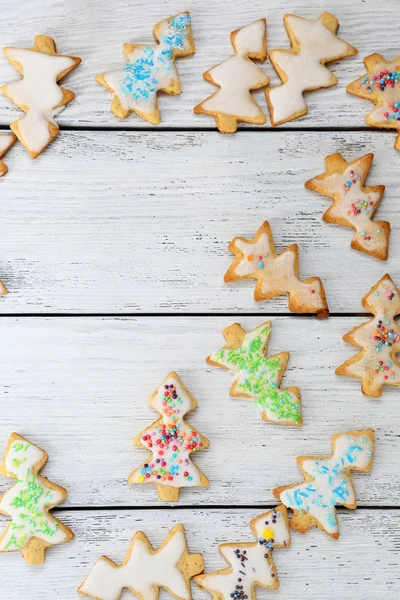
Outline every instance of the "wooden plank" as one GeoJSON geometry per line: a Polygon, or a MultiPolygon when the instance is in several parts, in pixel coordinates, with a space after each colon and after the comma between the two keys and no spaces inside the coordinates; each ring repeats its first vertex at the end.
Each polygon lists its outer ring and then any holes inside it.
{"type": "Polygon", "coordinates": [[[9,174],[1,180],[0,220],[2,225],[0,247],[1,277],[11,293],[1,300],[0,311],[5,313],[84,312],[112,313],[137,312],[288,312],[286,296],[257,304],[253,299],[254,281],[224,284],[223,275],[233,259],[226,245],[236,235],[253,236],[263,221],[269,218],[278,252],[297,241],[300,248],[300,277],[321,276],[325,286],[330,310],[334,312],[360,312],[362,296],[388,271],[400,283],[400,246],[395,242],[400,223],[400,206],[398,202],[398,158],[387,135],[376,133],[265,133],[261,136],[248,132],[232,137],[209,133],[64,132],[49,151],[33,162],[19,146],[8,155],[9,174]],[[350,249],[351,230],[322,222],[321,217],[330,201],[306,189],[303,182],[324,170],[323,156],[342,150],[348,161],[372,150],[377,154],[368,182],[388,186],[377,216],[391,221],[393,233],[389,251],[389,261],[385,263],[350,249]]]}
{"type": "MultiPolygon", "coordinates": [[[[284,13],[291,12],[309,18],[317,18],[325,8],[334,12],[340,23],[339,35],[359,49],[359,55],[339,62],[330,67],[339,78],[339,84],[327,90],[312,92],[307,95],[309,114],[302,119],[285,125],[291,128],[338,126],[356,127],[362,126],[369,107],[368,103],[352,97],[345,93],[345,86],[363,73],[362,58],[375,51],[381,51],[390,59],[398,55],[398,38],[396,28],[387,26],[387,16],[395,13],[397,5],[395,0],[381,0],[378,12],[373,0],[367,0],[356,7],[346,0],[336,0],[333,6],[322,6],[318,0],[308,0],[306,7],[301,0],[289,3],[285,0],[275,0],[273,4],[262,0],[254,0],[250,3],[232,2],[227,14],[225,0],[204,0],[200,3],[193,2],[179,3],[174,0],[166,0],[162,3],[150,3],[145,0],[136,0],[133,6],[129,0],[114,0],[112,8],[101,3],[83,3],[78,0],[65,0],[49,3],[45,0],[32,0],[22,12],[13,0],[2,0],[2,46],[13,45],[29,47],[35,34],[42,33],[53,36],[61,52],[79,55],[83,64],[66,79],[66,86],[76,92],[76,98],[57,119],[60,124],[78,126],[103,126],[117,128],[131,127],[136,128],[149,127],[148,123],[132,115],[127,121],[121,122],[110,112],[110,95],[93,79],[96,74],[121,67],[123,63],[122,43],[127,42],[152,42],[152,26],[160,20],[185,9],[191,10],[197,54],[187,59],[180,60],[178,66],[184,92],[177,98],[163,96],[160,101],[162,113],[162,125],[166,127],[215,128],[215,121],[211,118],[193,115],[193,107],[215,91],[215,87],[203,80],[203,72],[228,57],[233,51],[228,37],[231,31],[262,17],[267,17],[267,36],[269,49],[289,46],[283,23],[284,13]],[[384,44],[380,37],[384,30],[384,44]]],[[[7,125],[21,113],[3,96],[0,100],[0,125],[7,125]]],[[[0,74],[2,83],[17,78],[14,68],[2,57],[0,61],[0,74]]],[[[263,67],[272,80],[271,85],[278,85],[279,79],[268,60],[263,67]]],[[[266,128],[270,126],[265,98],[262,91],[255,96],[268,117],[266,128]]]]}
{"type": "MultiPolygon", "coordinates": [[[[331,434],[371,427],[376,431],[377,443],[373,471],[369,474],[355,474],[359,504],[363,506],[398,506],[400,486],[398,459],[400,448],[399,423],[399,391],[387,389],[380,400],[362,397],[358,381],[333,375],[335,367],[352,354],[340,337],[359,322],[359,318],[332,318],[324,322],[309,318],[275,317],[269,352],[289,351],[291,355],[283,386],[299,386],[302,395],[304,424],[302,428],[280,426],[263,422],[257,408],[247,400],[229,398],[229,390],[232,379],[229,373],[206,364],[205,357],[223,344],[222,329],[234,322],[232,318],[213,317],[171,318],[10,318],[1,319],[0,376],[2,416],[0,423],[0,450],[4,449],[10,433],[15,430],[46,449],[51,458],[44,474],[70,491],[65,506],[81,507],[161,505],[153,486],[127,485],[127,477],[146,457],[145,451],[132,446],[132,440],[158,417],[147,404],[148,397],[171,370],[176,370],[199,403],[199,408],[188,416],[188,421],[210,440],[210,447],[196,455],[195,461],[211,482],[210,487],[183,490],[179,505],[265,504],[275,502],[272,492],[273,487],[302,481],[295,460],[296,456],[329,453],[331,434]]],[[[248,331],[263,322],[263,317],[239,319],[248,331]]],[[[9,488],[10,481],[1,477],[0,492],[9,488]]]]}
{"type": "MultiPolygon", "coordinates": [[[[29,600],[45,600],[59,596],[66,600],[78,598],[76,591],[98,558],[104,554],[121,564],[135,530],[143,530],[157,548],[174,524],[181,522],[185,525],[190,552],[203,552],[206,572],[227,566],[217,549],[218,544],[233,541],[253,541],[252,534],[248,526],[250,520],[260,514],[260,510],[218,510],[198,509],[193,510],[155,511],[123,510],[115,512],[107,511],[58,511],[57,515],[75,531],[76,537],[74,541],[48,551],[45,565],[41,567],[28,567],[18,553],[0,556],[0,573],[3,597],[9,600],[21,600],[21,580],[25,590],[29,589],[29,600]]],[[[384,591],[384,600],[397,600],[400,592],[398,572],[400,566],[399,535],[399,510],[360,510],[340,512],[341,537],[335,542],[316,528],[303,536],[293,531],[292,547],[285,550],[275,549],[274,558],[280,582],[280,589],[274,593],[261,588],[257,589],[257,599],[264,600],[274,597],[296,600],[303,597],[309,600],[363,600],[368,589],[368,598],[376,597],[384,591]]],[[[209,594],[192,584],[193,600],[209,600],[209,594]]],[[[133,597],[126,591],[123,596],[124,600],[133,597]]],[[[170,597],[163,592],[161,598],[170,597]]]]}

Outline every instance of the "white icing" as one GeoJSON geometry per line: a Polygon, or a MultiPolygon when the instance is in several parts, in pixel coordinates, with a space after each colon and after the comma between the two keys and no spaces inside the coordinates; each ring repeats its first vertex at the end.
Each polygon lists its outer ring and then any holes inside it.
{"type": "Polygon", "coordinates": [[[23,78],[4,87],[8,96],[20,107],[27,110],[27,114],[17,121],[21,136],[28,148],[33,152],[40,152],[50,141],[49,123],[55,123],[54,118],[65,106],[58,106],[63,100],[63,91],[57,83],[57,75],[74,65],[74,60],[66,56],[53,56],[27,49],[13,48],[7,48],[7,55],[11,60],[20,63],[23,69],[23,78]]]}
{"type": "Polygon", "coordinates": [[[132,473],[129,479],[130,483],[154,483],[158,485],[166,485],[174,487],[187,487],[200,485],[201,479],[200,473],[191,460],[190,453],[202,447],[201,437],[182,417],[191,409],[192,401],[177,378],[169,375],[160,386],[151,404],[162,416],[162,423],[145,431],[140,442],[152,452],[152,457],[132,473]],[[165,403],[165,392],[170,393],[170,385],[175,387],[177,398],[165,403]],[[167,433],[171,431],[177,431],[166,438],[163,432],[164,426],[167,433]],[[148,472],[151,477],[145,477],[148,472]]]}
{"type": "Polygon", "coordinates": [[[11,516],[12,522],[0,538],[0,551],[12,551],[23,548],[33,537],[41,539],[51,545],[62,543],[67,537],[65,532],[59,528],[57,520],[47,513],[48,507],[60,503],[63,499],[63,495],[57,490],[52,489],[46,486],[46,481],[40,479],[33,473],[33,469],[43,458],[45,454],[42,450],[24,440],[14,440],[5,457],[5,468],[8,476],[12,476],[17,480],[14,486],[0,498],[0,510],[11,516]]]}
{"type": "Polygon", "coordinates": [[[321,16],[317,21],[308,20],[291,15],[287,19],[287,27],[292,30],[300,46],[299,54],[286,51],[274,50],[270,52],[274,62],[287,74],[287,81],[279,86],[268,91],[269,102],[272,106],[272,116],[276,124],[291,119],[298,113],[304,113],[308,109],[302,93],[310,89],[316,89],[332,85],[332,73],[320,62],[332,60],[347,53],[349,45],[334,34],[323,24],[321,16]]]}
{"type": "Polygon", "coordinates": [[[260,53],[264,50],[265,27],[265,21],[259,20],[239,30],[234,39],[233,43],[235,54],[223,62],[208,71],[213,80],[221,89],[204,101],[201,105],[203,109],[212,113],[220,112],[242,118],[248,118],[253,119],[263,115],[261,109],[254,101],[249,90],[266,86],[270,80],[265,73],[246,56],[250,53],[260,53]]]}
{"type": "Polygon", "coordinates": [[[236,266],[235,273],[241,277],[252,275],[257,276],[262,281],[261,292],[266,295],[270,294],[274,296],[286,293],[290,293],[296,299],[297,303],[305,305],[309,311],[313,310],[317,311],[322,308],[326,308],[326,304],[323,299],[323,288],[320,281],[316,280],[311,283],[300,281],[295,274],[295,265],[297,258],[297,252],[293,249],[287,249],[282,254],[275,256],[268,234],[263,233],[256,242],[252,243],[238,238],[235,242],[236,247],[243,253],[243,258],[236,266]],[[262,267],[257,266],[261,263],[262,267]]]}
{"type": "Polygon", "coordinates": [[[255,585],[270,587],[275,586],[276,578],[271,557],[271,551],[274,546],[284,546],[290,543],[290,535],[284,516],[278,511],[271,511],[260,516],[256,521],[255,526],[259,541],[234,544],[224,544],[220,546],[220,552],[233,568],[231,572],[218,571],[214,573],[206,574],[196,577],[196,581],[212,593],[221,595],[223,600],[231,600],[233,593],[238,593],[240,598],[246,596],[250,600],[253,596],[252,592],[255,585]],[[272,515],[276,515],[276,523],[272,522],[272,515]],[[238,590],[236,586],[243,586],[238,590]]]}
{"type": "MultiPolygon", "coordinates": [[[[2,157],[12,145],[14,142],[14,138],[15,140],[14,134],[10,133],[11,134],[5,133],[7,134],[0,134],[0,160],[2,157]]],[[[1,160],[0,161],[0,176],[4,175],[7,172],[7,168],[1,160]]]]}
{"type": "Polygon", "coordinates": [[[182,13],[171,20],[167,19],[160,23],[158,27],[158,37],[161,42],[157,45],[140,45],[127,56],[127,65],[122,69],[110,72],[104,73],[104,79],[115,95],[119,99],[124,110],[134,110],[144,114],[150,115],[155,112],[157,104],[157,91],[166,90],[174,83],[179,83],[179,78],[175,64],[175,55],[177,51],[187,50],[190,46],[189,33],[191,32],[190,17],[188,13],[182,13]]]}
{"type": "Polygon", "coordinates": [[[365,469],[370,466],[373,456],[373,443],[369,435],[364,432],[359,435],[351,436],[344,434],[335,439],[334,452],[331,458],[305,459],[301,464],[302,468],[312,479],[282,492],[279,497],[285,506],[301,512],[306,511],[320,523],[327,533],[332,534],[338,533],[338,526],[335,505],[354,506],[356,499],[349,470],[354,469],[365,469]]]}
{"type": "Polygon", "coordinates": [[[397,288],[389,277],[385,277],[380,283],[376,290],[367,296],[367,301],[376,317],[353,330],[353,338],[355,343],[364,349],[359,355],[359,359],[353,363],[346,366],[347,374],[365,381],[372,390],[378,391],[384,385],[400,385],[400,367],[395,357],[396,353],[400,351],[400,328],[394,317],[400,313],[400,298],[397,288]]]}
{"type": "Polygon", "coordinates": [[[166,545],[156,553],[152,554],[148,545],[140,539],[134,539],[130,555],[126,563],[120,567],[115,566],[104,557],[100,558],[89,575],[79,589],[81,593],[99,600],[117,600],[120,596],[123,588],[130,588],[137,594],[148,600],[157,600],[158,593],[157,586],[166,588],[179,599],[190,600],[190,591],[181,572],[178,567],[178,563],[186,548],[185,537],[183,531],[177,530],[166,545]]]}
{"type": "Polygon", "coordinates": [[[226,368],[233,372],[236,391],[246,395],[252,397],[262,413],[264,413],[269,421],[298,424],[301,417],[299,397],[293,392],[279,389],[278,382],[282,376],[282,363],[279,355],[269,358],[265,355],[271,328],[268,322],[245,334],[241,348],[235,349],[221,349],[211,355],[210,359],[217,364],[226,368]]]}

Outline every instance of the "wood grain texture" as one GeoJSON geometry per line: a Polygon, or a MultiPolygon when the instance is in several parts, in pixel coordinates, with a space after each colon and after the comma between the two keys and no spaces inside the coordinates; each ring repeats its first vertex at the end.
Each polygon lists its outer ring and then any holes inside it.
{"type": "MultiPolygon", "coordinates": [[[[194,456],[195,462],[212,483],[209,488],[183,489],[178,505],[275,504],[272,488],[303,480],[295,460],[297,455],[329,454],[331,434],[372,427],[377,435],[376,453],[371,474],[355,474],[359,504],[363,506],[398,506],[400,485],[398,462],[400,448],[399,425],[399,392],[394,389],[386,389],[381,399],[363,398],[358,381],[334,375],[335,367],[352,353],[342,340],[342,334],[361,322],[360,318],[344,318],[319,321],[312,318],[278,317],[274,318],[269,352],[289,351],[291,356],[281,387],[295,385],[301,389],[304,427],[298,428],[262,422],[259,410],[251,401],[230,398],[229,394],[232,378],[229,373],[206,364],[205,358],[224,344],[222,330],[233,322],[232,318],[215,317],[169,318],[160,317],[118,318],[10,318],[0,321],[0,387],[1,393],[0,448],[4,448],[11,432],[15,430],[46,450],[50,458],[42,474],[68,489],[68,497],[63,506],[84,507],[161,505],[153,486],[127,485],[128,474],[146,458],[146,452],[132,446],[132,440],[158,417],[147,404],[148,397],[172,369],[176,370],[199,404],[198,408],[187,415],[187,420],[210,440],[210,447],[194,456]]],[[[246,331],[264,322],[262,317],[239,319],[246,331]]],[[[1,479],[0,492],[9,488],[9,480],[1,479]]]]}
{"type": "MultiPolygon", "coordinates": [[[[239,0],[230,1],[228,12],[224,0],[188,0],[184,3],[173,0],[150,3],[146,0],[114,0],[112,6],[99,0],[83,3],[79,0],[61,0],[49,3],[45,0],[30,0],[29,9],[22,10],[20,5],[13,0],[2,0],[2,45],[29,47],[35,34],[41,33],[54,37],[60,52],[80,56],[83,64],[66,79],[66,86],[76,93],[76,99],[56,119],[62,126],[103,126],[117,128],[138,128],[149,127],[148,123],[134,116],[121,122],[110,112],[110,96],[93,78],[98,74],[124,65],[122,47],[123,42],[152,42],[152,27],[160,20],[186,9],[191,11],[196,49],[195,56],[180,60],[178,65],[183,91],[179,97],[161,96],[162,125],[166,127],[215,128],[215,119],[194,115],[193,107],[215,91],[215,87],[202,79],[203,72],[228,57],[232,51],[229,38],[230,32],[262,17],[267,17],[267,48],[289,48],[289,42],[283,24],[283,14],[290,12],[309,18],[317,18],[324,10],[334,13],[340,22],[339,35],[359,49],[359,55],[335,63],[330,67],[340,80],[332,89],[307,93],[309,114],[300,120],[285,124],[290,128],[346,126],[351,127],[363,126],[365,117],[370,108],[368,104],[345,93],[346,85],[365,72],[362,61],[366,55],[378,50],[388,58],[398,56],[398,33],[395,27],[387,27],[387,15],[395,14],[397,6],[396,0],[381,0],[378,11],[374,0],[336,0],[332,3],[327,0],[291,0],[254,0],[244,3],[239,0]]],[[[7,125],[21,113],[6,98],[0,98],[0,125],[7,125]]],[[[3,56],[0,61],[0,77],[2,84],[15,79],[16,73],[3,56]]],[[[271,79],[271,86],[280,82],[269,60],[262,66],[271,79]]],[[[256,97],[267,116],[267,123],[264,127],[271,128],[264,93],[260,91],[256,97]]]]}
{"type": "MultiPolygon", "coordinates": [[[[44,566],[20,568],[22,559],[18,554],[1,555],[0,571],[2,597],[8,600],[21,600],[21,574],[30,600],[47,600],[58,597],[68,600],[78,600],[76,591],[100,555],[105,554],[118,563],[122,561],[135,531],[143,530],[157,548],[174,524],[181,522],[185,525],[190,552],[203,552],[206,572],[227,566],[217,549],[218,544],[226,542],[254,540],[248,522],[261,513],[263,509],[243,510],[230,509],[222,511],[197,509],[193,510],[155,511],[126,510],[116,511],[58,511],[57,515],[75,531],[76,537],[73,542],[50,549],[44,566]]],[[[291,548],[274,550],[274,558],[281,586],[277,591],[257,589],[257,599],[262,600],[273,598],[291,600],[302,598],[309,600],[349,600],[379,597],[389,600],[398,600],[398,573],[400,565],[400,551],[399,544],[400,526],[397,510],[367,510],[339,512],[341,536],[336,542],[315,528],[303,536],[293,531],[291,548]]],[[[193,600],[210,600],[209,594],[192,584],[193,600]]],[[[124,592],[123,599],[134,598],[130,593],[124,592]]],[[[170,596],[162,592],[162,600],[170,596]]]]}
{"type": "Polygon", "coordinates": [[[396,283],[400,282],[400,247],[397,241],[400,225],[400,206],[398,200],[398,158],[388,137],[382,133],[246,132],[228,137],[215,133],[63,132],[48,151],[33,162],[18,145],[8,155],[9,173],[0,181],[1,201],[0,277],[11,293],[0,302],[1,313],[38,312],[108,313],[145,312],[288,312],[287,296],[257,303],[253,299],[255,282],[247,281],[225,284],[222,277],[234,258],[226,247],[235,234],[251,238],[265,219],[269,220],[277,249],[281,251],[294,242],[299,244],[300,277],[320,276],[323,282],[331,312],[362,312],[361,297],[388,271],[396,283]],[[304,188],[304,182],[322,171],[325,155],[340,151],[349,161],[372,150],[376,156],[367,184],[386,184],[386,192],[375,216],[391,221],[392,232],[387,263],[378,260],[350,249],[352,230],[322,222],[322,216],[330,201],[304,188]]]}

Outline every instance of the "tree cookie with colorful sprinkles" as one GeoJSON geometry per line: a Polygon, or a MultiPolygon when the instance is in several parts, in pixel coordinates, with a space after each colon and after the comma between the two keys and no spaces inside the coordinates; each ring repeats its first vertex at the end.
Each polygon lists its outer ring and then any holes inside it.
{"type": "Polygon", "coordinates": [[[234,381],[229,394],[234,397],[251,398],[260,409],[263,420],[280,424],[293,425],[302,425],[300,392],[297,386],[281,390],[279,386],[289,359],[289,352],[282,352],[267,358],[268,342],[272,327],[271,321],[267,321],[248,333],[237,322],[222,331],[227,343],[222,349],[216,351],[207,358],[207,363],[234,372],[234,381]]]}
{"type": "Polygon", "coordinates": [[[1,159],[8,151],[13,145],[16,142],[17,138],[13,133],[5,133],[0,135],[0,177],[7,173],[8,169],[7,165],[1,159]]]}
{"type": "Polygon", "coordinates": [[[0,552],[8,552],[21,551],[24,559],[30,564],[40,564],[44,562],[46,549],[51,546],[72,540],[74,536],[73,532],[50,514],[50,510],[65,500],[67,493],[65,489],[42,477],[39,473],[47,461],[48,457],[47,453],[16,433],[12,433],[0,466],[0,474],[16,480],[15,485],[0,498],[0,513],[11,516],[12,521],[0,537],[0,552]]]}
{"type": "Polygon", "coordinates": [[[162,92],[171,95],[181,94],[181,85],[176,66],[176,59],[194,54],[195,49],[189,12],[185,12],[164,20],[155,25],[153,33],[158,45],[131,43],[124,43],[123,48],[127,61],[125,67],[117,70],[103,73],[95,77],[96,81],[112,93],[113,97],[111,107],[112,112],[120,119],[125,119],[133,112],[143,119],[155,125],[159,124],[161,120],[158,106],[157,93],[162,92]]]}
{"type": "Polygon", "coordinates": [[[256,600],[256,586],[272,589],[279,588],[279,582],[272,556],[273,548],[288,548],[290,544],[290,536],[286,506],[280,505],[273,509],[250,521],[251,528],[258,541],[250,542],[226,543],[219,546],[219,551],[230,565],[228,568],[196,576],[194,580],[199,586],[205,589],[213,596],[214,600],[256,600]]]}
{"type": "Polygon", "coordinates": [[[384,57],[377,53],[367,56],[364,60],[364,64],[367,70],[367,73],[348,85],[347,92],[361,98],[367,99],[375,103],[376,107],[367,115],[365,122],[372,127],[398,130],[394,148],[400,151],[400,56],[391,61],[386,61],[384,57]]]}
{"type": "Polygon", "coordinates": [[[36,158],[60,132],[54,118],[76,96],[73,92],[59,86],[58,82],[79,65],[82,60],[77,57],[65,56],[57,53],[55,42],[50,36],[38,35],[34,39],[34,46],[30,49],[11,47],[4,48],[4,54],[17,71],[22,75],[22,79],[3,85],[0,91],[26,113],[23,117],[12,123],[10,127],[20,141],[25,147],[32,158],[36,158]]]}
{"type": "Polygon", "coordinates": [[[316,20],[311,20],[290,14],[284,15],[284,24],[291,43],[291,49],[274,49],[269,52],[270,59],[282,82],[280,85],[265,90],[271,118],[271,123],[274,127],[289,121],[297,119],[308,113],[308,107],[303,96],[303,92],[331,87],[337,83],[337,77],[326,67],[326,63],[351,56],[357,53],[357,49],[340,38],[336,34],[339,26],[338,19],[329,13],[325,12],[316,20]]]}
{"type": "Polygon", "coordinates": [[[245,279],[256,279],[257,283],[255,289],[254,298],[257,302],[285,294],[289,294],[289,308],[291,312],[316,314],[317,317],[324,317],[328,315],[329,311],[322,282],[319,278],[315,277],[300,281],[298,275],[298,244],[293,244],[280,254],[276,253],[269,223],[265,221],[251,240],[236,236],[230,243],[228,248],[236,257],[224,277],[224,282],[233,282],[245,279]]]}
{"type": "Polygon", "coordinates": [[[142,483],[147,484],[155,484],[160,499],[164,501],[178,501],[180,488],[187,487],[205,487],[209,485],[209,480],[196,466],[190,458],[190,454],[208,447],[209,441],[184,420],[184,415],[196,407],[197,402],[175,372],[171,372],[152,395],[149,400],[149,405],[162,415],[157,421],[135,438],[134,444],[145,448],[152,453],[151,457],[142,463],[142,465],[132,472],[129,478],[129,483],[134,484],[142,483]]]}
{"type": "Polygon", "coordinates": [[[204,567],[202,554],[189,553],[187,545],[185,531],[182,524],[177,524],[169,533],[160,548],[155,551],[144,533],[139,531],[134,536],[126,556],[121,567],[105,556],[100,557],[88,576],[79,588],[78,592],[95,600],[118,600],[121,596],[123,589],[127,588],[140,600],[158,600],[160,588],[163,588],[178,600],[191,600],[190,579],[202,572],[204,567]]]}
{"type": "Polygon", "coordinates": [[[218,130],[224,133],[235,133],[239,121],[259,125],[266,123],[266,117],[254,99],[250,92],[265,87],[271,79],[252,61],[257,60],[264,62],[267,56],[266,31],[266,19],[261,19],[231,33],[231,42],[234,49],[234,54],[224,61],[209,70],[203,74],[204,79],[221,88],[193,109],[196,114],[207,114],[215,117],[218,130]]]}
{"type": "Polygon", "coordinates": [[[368,293],[362,300],[362,305],[373,314],[374,318],[345,334],[343,340],[363,349],[354,356],[346,361],[336,369],[336,374],[361,379],[363,394],[372,397],[381,397],[383,385],[394,386],[400,386],[400,364],[396,359],[396,353],[400,352],[400,328],[395,319],[400,313],[400,300],[399,291],[387,273],[368,293]]]}
{"type": "Polygon", "coordinates": [[[390,223],[386,221],[373,221],[372,218],[383,196],[385,186],[363,187],[374,157],[372,153],[366,155],[351,162],[347,162],[339,152],[326,157],[325,161],[327,168],[326,172],[304,183],[307,188],[333,199],[334,202],[322,217],[325,222],[333,223],[355,229],[355,233],[351,243],[352,248],[375,257],[381,260],[387,260],[390,231],[390,223]]]}
{"type": "Polygon", "coordinates": [[[333,452],[331,456],[303,456],[297,457],[297,463],[305,477],[304,483],[275,488],[274,494],[278,500],[294,511],[290,523],[291,527],[301,533],[308,531],[311,527],[316,526],[325,532],[334,539],[339,539],[339,530],[335,505],[342,505],[349,509],[355,509],[357,505],[356,493],[350,471],[353,470],[366,472],[371,469],[374,451],[374,432],[370,429],[332,435],[332,442],[333,452]]]}

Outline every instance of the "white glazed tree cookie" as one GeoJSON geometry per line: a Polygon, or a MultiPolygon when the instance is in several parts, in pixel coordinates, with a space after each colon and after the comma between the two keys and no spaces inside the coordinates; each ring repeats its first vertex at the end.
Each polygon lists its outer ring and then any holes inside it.
{"type": "Polygon", "coordinates": [[[300,390],[296,387],[284,389],[278,388],[285,371],[289,358],[289,352],[281,352],[273,356],[266,356],[269,338],[272,328],[272,322],[268,321],[247,333],[237,322],[224,330],[223,334],[227,342],[224,347],[210,355],[207,359],[207,363],[229,370],[234,374],[234,381],[230,391],[231,396],[238,397],[251,398],[261,411],[263,420],[280,424],[293,425],[302,425],[300,390]]]}
{"type": "Polygon", "coordinates": [[[317,20],[309,20],[290,14],[284,15],[284,24],[291,43],[291,50],[274,49],[269,52],[269,56],[273,65],[282,81],[281,85],[265,90],[271,118],[271,124],[275,126],[299,118],[308,113],[308,108],[303,96],[303,92],[332,86],[337,83],[337,79],[324,64],[356,54],[358,50],[335,35],[339,26],[337,18],[325,11],[317,20]]]}
{"type": "Polygon", "coordinates": [[[11,147],[16,142],[17,138],[14,134],[10,133],[6,133],[4,134],[0,134],[0,177],[6,174],[8,170],[7,166],[1,159],[11,147]]]}
{"type": "Polygon", "coordinates": [[[188,11],[164,20],[155,25],[153,32],[158,45],[149,45],[133,43],[126,43],[123,47],[127,62],[123,69],[102,73],[94,78],[113,94],[111,110],[119,119],[126,119],[131,112],[135,112],[141,118],[155,125],[160,123],[160,115],[158,106],[157,95],[158,91],[173,95],[181,94],[181,85],[175,63],[176,59],[194,54],[194,45],[190,15],[188,11]]]}
{"type": "Polygon", "coordinates": [[[329,457],[325,456],[301,456],[297,458],[297,463],[306,478],[303,483],[276,488],[273,495],[286,506],[294,511],[290,523],[291,527],[303,534],[315,525],[334,539],[340,538],[335,505],[342,505],[349,509],[355,509],[357,505],[356,495],[350,471],[354,470],[366,472],[370,470],[372,466],[374,447],[374,433],[371,429],[332,435],[333,454],[329,457]]]}
{"type": "Polygon", "coordinates": [[[259,229],[253,239],[249,240],[242,237],[235,237],[230,243],[228,248],[236,257],[224,277],[224,282],[232,282],[245,279],[256,279],[257,283],[255,288],[254,297],[256,301],[266,300],[284,294],[289,294],[289,311],[303,313],[314,313],[318,317],[326,317],[329,312],[322,283],[319,278],[314,277],[301,281],[298,276],[298,247],[295,243],[278,255],[275,249],[269,224],[266,220],[259,229]]]}
{"type": "Polygon", "coordinates": [[[215,600],[256,600],[256,586],[272,589],[279,588],[279,582],[272,556],[273,549],[290,547],[290,535],[285,505],[280,505],[275,508],[252,520],[250,526],[257,540],[256,542],[243,542],[223,544],[219,546],[219,551],[231,566],[225,569],[196,576],[194,580],[199,586],[210,592],[215,600]]]}
{"type": "Polygon", "coordinates": [[[252,60],[265,61],[267,56],[266,33],[266,19],[261,19],[231,33],[231,42],[234,49],[234,54],[226,60],[204,73],[203,78],[221,88],[193,109],[196,114],[208,114],[215,117],[218,129],[224,133],[234,133],[237,129],[238,121],[260,125],[266,123],[266,117],[250,93],[250,91],[260,89],[268,85],[270,79],[252,60]]]}
{"type": "Polygon", "coordinates": [[[81,58],[66,56],[57,54],[55,42],[51,37],[39,35],[34,37],[34,45],[32,49],[9,47],[4,48],[4,54],[22,76],[20,80],[4,85],[0,90],[27,114],[13,123],[9,126],[26,148],[32,158],[37,157],[58,134],[59,128],[53,118],[75,97],[74,93],[59,86],[58,82],[81,63],[81,58]]]}
{"type": "Polygon", "coordinates": [[[149,399],[149,403],[156,411],[160,413],[161,417],[135,439],[134,444],[145,448],[151,452],[151,456],[132,472],[129,478],[129,483],[134,484],[142,483],[147,484],[155,484],[160,498],[165,501],[177,501],[181,487],[205,487],[209,485],[209,481],[191,460],[190,454],[205,448],[209,445],[209,441],[184,420],[184,415],[196,407],[197,403],[175,372],[171,372],[149,399]]]}
{"type": "Polygon", "coordinates": [[[47,453],[18,434],[13,433],[10,437],[3,459],[0,465],[0,474],[16,480],[12,488],[0,498],[0,513],[10,515],[12,520],[0,538],[0,552],[21,551],[24,558],[29,564],[42,564],[45,559],[45,550],[50,546],[70,541],[74,536],[72,531],[49,513],[52,508],[62,502],[67,496],[66,490],[58,486],[38,474],[47,461],[48,457],[47,453]]]}
{"type": "Polygon", "coordinates": [[[179,524],[172,529],[159,549],[154,551],[146,535],[140,531],[135,534],[123,564],[119,566],[105,556],[100,557],[90,573],[77,591],[83,595],[88,596],[96,600],[117,600],[121,596],[123,588],[127,588],[140,600],[157,600],[160,588],[164,588],[178,600],[191,600],[190,579],[203,571],[203,559],[201,554],[189,553],[183,525],[179,524]]]}
{"type": "Polygon", "coordinates": [[[334,223],[355,229],[355,233],[350,247],[382,260],[387,260],[390,231],[390,223],[383,221],[372,221],[373,216],[383,196],[385,186],[363,187],[374,157],[372,153],[366,155],[351,162],[346,162],[340,153],[336,153],[326,157],[325,161],[327,168],[326,172],[304,183],[307,188],[325,195],[335,201],[324,214],[322,219],[326,222],[334,223]]]}
{"type": "Polygon", "coordinates": [[[374,318],[344,335],[344,340],[362,349],[359,352],[336,369],[336,374],[353,377],[361,380],[363,393],[368,396],[375,397],[381,396],[383,385],[400,386],[400,364],[396,358],[396,353],[400,352],[400,327],[395,319],[400,313],[400,299],[399,292],[388,273],[369,291],[362,301],[362,305],[370,312],[374,314],[374,318]]]}

